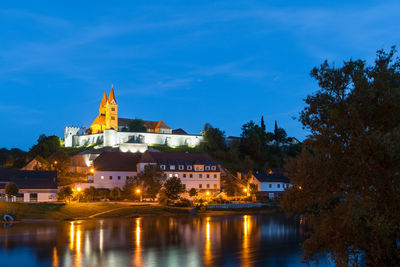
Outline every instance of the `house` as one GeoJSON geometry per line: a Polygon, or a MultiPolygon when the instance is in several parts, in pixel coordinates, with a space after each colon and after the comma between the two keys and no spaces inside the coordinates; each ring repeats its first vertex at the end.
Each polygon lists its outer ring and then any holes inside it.
{"type": "Polygon", "coordinates": [[[221,171],[218,163],[211,157],[208,154],[202,153],[166,152],[151,152],[147,151],[143,153],[115,152],[103,152],[99,157],[94,160],[94,174],[90,178],[89,183],[76,184],[82,189],[92,186],[96,188],[100,188],[111,189],[115,187],[123,188],[128,178],[136,176],[140,172],[144,171],[146,165],[157,165],[162,169],[168,178],[175,177],[179,178],[187,191],[194,188],[200,191],[220,191],[220,183],[221,171]]]}
{"type": "Polygon", "coordinates": [[[258,191],[262,194],[269,195],[267,196],[271,199],[280,197],[282,195],[286,188],[291,187],[290,180],[285,175],[285,171],[278,169],[273,170],[269,170],[269,172],[256,172],[252,174],[248,182],[249,184],[251,183],[256,184],[258,191]]]}
{"type": "Polygon", "coordinates": [[[4,169],[0,169],[0,194],[2,199],[5,199],[5,188],[8,183],[12,182],[16,184],[19,189],[19,194],[15,197],[13,197],[12,201],[27,202],[45,202],[56,201],[57,189],[57,172],[53,171],[34,171],[24,170],[4,169]]]}
{"type": "Polygon", "coordinates": [[[96,151],[83,151],[71,157],[71,164],[69,170],[71,172],[86,174],[89,173],[93,165],[94,160],[100,155],[100,152],[96,151]]]}
{"type": "Polygon", "coordinates": [[[145,165],[150,164],[157,165],[166,172],[167,178],[176,177],[180,178],[186,191],[189,191],[192,187],[199,191],[220,191],[221,186],[220,182],[221,172],[219,165],[212,157],[207,154],[203,153],[166,152],[145,152],[142,157],[139,163],[139,170],[143,171],[145,165]]]}

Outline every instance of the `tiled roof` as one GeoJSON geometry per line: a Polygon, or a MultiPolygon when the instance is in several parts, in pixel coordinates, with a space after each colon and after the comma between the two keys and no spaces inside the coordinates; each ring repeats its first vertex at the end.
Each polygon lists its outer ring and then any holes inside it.
{"type": "Polygon", "coordinates": [[[165,124],[162,120],[158,121],[145,121],[144,127],[145,126],[147,128],[151,129],[162,128],[167,129],[171,129],[170,127],[165,124]]]}
{"type": "Polygon", "coordinates": [[[281,173],[266,173],[262,172],[264,173],[253,173],[254,176],[258,181],[263,182],[277,182],[286,183],[290,183],[290,182],[289,178],[288,178],[281,173]]]}
{"type": "Polygon", "coordinates": [[[172,134],[184,135],[188,135],[186,134],[188,133],[181,128],[173,130],[172,129],[172,134]]]}
{"type": "Polygon", "coordinates": [[[34,171],[24,170],[4,169],[0,169],[0,189],[4,189],[7,183],[13,182],[17,185],[19,189],[57,189],[57,171],[34,171]]]}
{"type": "Polygon", "coordinates": [[[94,169],[97,171],[125,171],[136,172],[137,168],[136,164],[138,163],[142,155],[141,153],[136,153],[114,152],[104,152],[94,160],[94,169]]]}

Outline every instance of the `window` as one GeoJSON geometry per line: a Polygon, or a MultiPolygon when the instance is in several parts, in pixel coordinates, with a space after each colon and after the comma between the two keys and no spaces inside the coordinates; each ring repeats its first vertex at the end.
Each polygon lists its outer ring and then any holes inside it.
{"type": "Polygon", "coordinates": [[[216,166],[212,166],[211,169],[211,170],[215,171],[216,170],[216,166]]]}
{"type": "Polygon", "coordinates": [[[115,116],[111,116],[111,120],[115,120],[115,116]]]}
{"type": "Polygon", "coordinates": [[[160,168],[164,170],[166,169],[166,166],[165,165],[161,165],[160,168]]]}
{"type": "Polygon", "coordinates": [[[280,184],[277,184],[277,188],[280,188],[280,184]]]}
{"type": "Polygon", "coordinates": [[[204,165],[195,165],[195,171],[203,171],[204,169],[204,165]]]}
{"type": "Polygon", "coordinates": [[[179,165],[178,169],[179,167],[179,170],[184,170],[184,166],[183,165],[179,165]]]}
{"type": "Polygon", "coordinates": [[[202,174],[199,174],[199,178],[202,178],[202,174]]]}
{"type": "Polygon", "coordinates": [[[201,189],[202,188],[202,184],[199,184],[199,188],[201,189]]]}
{"type": "Polygon", "coordinates": [[[109,180],[112,180],[112,176],[109,176],[109,180]]]}
{"type": "Polygon", "coordinates": [[[205,185],[207,186],[207,189],[211,187],[210,186],[209,184],[205,185]]]}
{"type": "Polygon", "coordinates": [[[169,177],[170,178],[174,177],[173,176],[170,172],[169,177]]]}
{"type": "Polygon", "coordinates": [[[192,165],[187,165],[187,170],[192,170],[192,165]]]}
{"type": "Polygon", "coordinates": [[[186,178],[186,174],[183,174],[183,178],[186,178]]]}
{"type": "Polygon", "coordinates": [[[190,174],[190,178],[193,178],[193,174],[190,174]]]}
{"type": "Polygon", "coordinates": [[[214,186],[214,189],[217,189],[217,184],[212,185],[214,186]]]}
{"type": "Polygon", "coordinates": [[[173,174],[175,175],[173,176],[178,178],[180,176],[177,174],[173,174]]]}
{"type": "Polygon", "coordinates": [[[101,180],[104,180],[104,176],[101,176],[101,180]]]}
{"type": "Polygon", "coordinates": [[[208,174],[205,176],[208,178],[210,178],[210,175],[208,174]]]}
{"type": "Polygon", "coordinates": [[[272,188],[272,184],[269,184],[269,188],[272,188]]]}
{"type": "Polygon", "coordinates": [[[217,178],[217,174],[214,174],[214,178],[217,178]]]}
{"type": "Polygon", "coordinates": [[[184,190],[186,190],[186,184],[182,184],[184,190]]]}
{"type": "Polygon", "coordinates": [[[118,176],[118,180],[121,180],[121,176],[118,176]]]}
{"type": "Polygon", "coordinates": [[[115,108],[111,108],[111,111],[115,111],[115,108]]]}
{"type": "Polygon", "coordinates": [[[175,170],[175,165],[170,165],[170,170],[175,170]]]}
{"type": "Polygon", "coordinates": [[[205,170],[210,170],[210,166],[205,166],[205,170]]]}

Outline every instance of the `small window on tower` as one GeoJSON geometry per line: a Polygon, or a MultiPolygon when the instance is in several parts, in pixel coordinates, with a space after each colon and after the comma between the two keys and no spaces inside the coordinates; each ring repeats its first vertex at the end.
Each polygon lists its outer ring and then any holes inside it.
{"type": "Polygon", "coordinates": [[[115,108],[111,108],[112,111],[115,111],[115,108]]]}
{"type": "Polygon", "coordinates": [[[111,116],[111,120],[115,120],[115,117],[113,116],[111,116]]]}

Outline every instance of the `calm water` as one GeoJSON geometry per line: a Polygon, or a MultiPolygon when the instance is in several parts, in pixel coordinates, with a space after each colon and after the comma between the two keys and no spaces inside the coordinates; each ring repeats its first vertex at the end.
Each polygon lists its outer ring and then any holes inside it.
{"type": "Polygon", "coordinates": [[[0,225],[0,262],[1,266],[137,266],[177,266],[181,267],[200,266],[301,266],[299,245],[303,237],[302,227],[293,220],[289,220],[280,214],[268,215],[189,216],[167,217],[144,217],[129,219],[113,219],[33,224],[16,224],[7,228],[0,225]]]}

